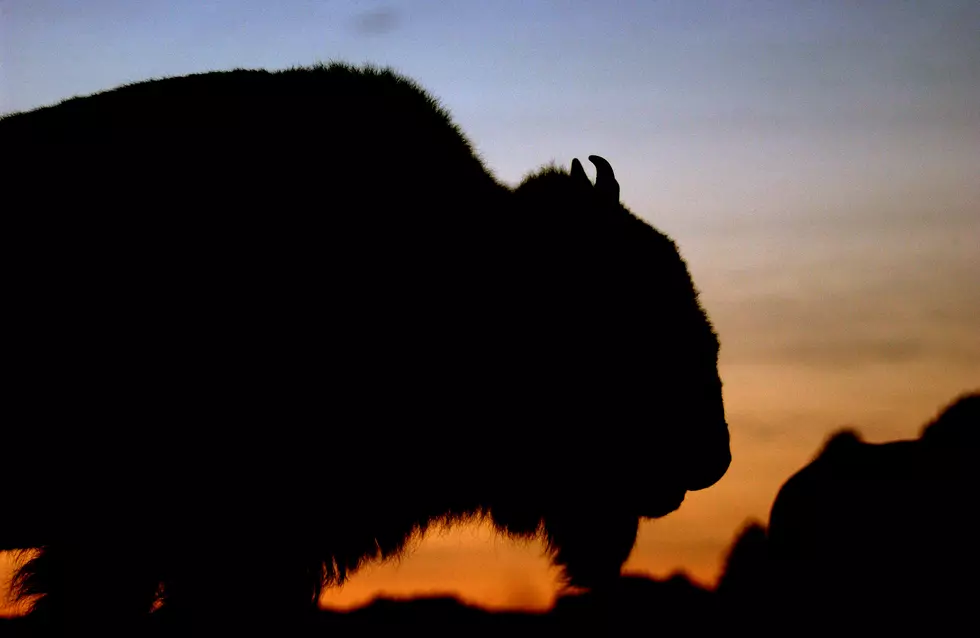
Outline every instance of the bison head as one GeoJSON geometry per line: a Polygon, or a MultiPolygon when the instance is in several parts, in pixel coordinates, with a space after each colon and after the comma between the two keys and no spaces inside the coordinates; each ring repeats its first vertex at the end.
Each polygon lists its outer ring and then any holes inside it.
{"type": "Polygon", "coordinates": [[[674,242],[634,215],[619,202],[619,187],[609,163],[599,156],[589,156],[598,173],[593,185],[576,159],[570,173],[552,168],[526,178],[516,191],[522,216],[554,219],[537,230],[529,223],[525,272],[537,279],[521,285],[528,293],[523,305],[535,337],[522,374],[534,377],[527,384],[550,405],[545,417],[563,419],[560,436],[551,427],[551,447],[560,459],[554,470],[571,495],[566,506],[545,521],[546,531],[573,584],[593,585],[613,563],[617,571],[633,546],[639,518],[658,518],[678,509],[687,491],[704,489],[716,483],[727,471],[731,458],[718,361],[719,342],[674,242]],[[597,552],[609,555],[597,560],[597,552]]]}

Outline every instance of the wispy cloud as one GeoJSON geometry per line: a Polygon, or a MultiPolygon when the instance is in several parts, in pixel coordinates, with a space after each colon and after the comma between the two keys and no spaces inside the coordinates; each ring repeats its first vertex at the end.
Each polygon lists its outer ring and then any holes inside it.
{"type": "Polygon", "coordinates": [[[400,15],[395,9],[388,7],[364,12],[357,15],[354,20],[354,27],[357,32],[364,35],[379,35],[388,33],[396,29],[400,22],[400,15]]]}

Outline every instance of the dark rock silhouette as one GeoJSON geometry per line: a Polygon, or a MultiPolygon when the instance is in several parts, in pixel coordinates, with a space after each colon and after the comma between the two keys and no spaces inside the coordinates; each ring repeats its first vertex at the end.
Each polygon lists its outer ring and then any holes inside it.
{"type": "Polygon", "coordinates": [[[864,442],[854,430],[843,430],[832,436],[814,460],[791,477],[780,490],[771,510],[768,534],[774,581],[774,608],[789,618],[811,618],[811,628],[836,626],[846,621],[849,627],[905,629],[926,627],[934,633],[959,633],[959,625],[972,622],[972,605],[978,591],[976,580],[980,565],[976,542],[978,434],[980,430],[980,393],[969,393],[957,399],[924,428],[919,439],[876,444],[864,442]]]}
{"type": "Polygon", "coordinates": [[[715,589],[718,599],[717,604],[725,618],[724,626],[751,628],[758,633],[760,619],[771,616],[774,608],[773,595],[773,577],[770,561],[766,526],[756,521],[749,521],[740,530],[729,549],[722,572],[715,589]]]}
{"type": "Polygon", "coordinates": [[[0,523],[0,548],[44,548],[17,576],[20,594],[40,596],[35,609],[51,622],[130,631],[156,604],[177,627],[215,627],[247,608],[250,626],[310,616],[322,586],[341,582],[363,563],[394,556],[430,523],[484,516],[509,535],[543,537],[570,585],[601,588],[615,581],[634,543],[639,518],[664,516],[680,506],[686,491],[707,488],[724,476],[731,458],[717,366],[718,342],[675,243],[624,208],[611,166],[597,155],[594,186],[579,163],[537,170],[513,190],[494,179],[445,111],[416,84],[391,72],[338,65],[276,72],[240,70],[147,81],[0,119],[7,210],[2,229],[11,247],[5,318],[11,343],[5,445],[7,487],[23,495],[0,523]]]}
{"type": "Polygon", "coordinates": [[[741,595],[762,588],[769,579],[765,566],[768,562],[767,527],[756,521],[749,521],[741,529],[734,540],[726,557],[725,564],[717,586],[718,592],[726,592],[730,590],[733,594],[741,595]]]}

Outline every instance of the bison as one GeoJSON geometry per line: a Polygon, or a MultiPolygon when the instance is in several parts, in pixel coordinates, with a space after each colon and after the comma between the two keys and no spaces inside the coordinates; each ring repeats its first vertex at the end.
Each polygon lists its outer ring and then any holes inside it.
{"type": "Polygon", "coordinates": [[[417,84],[389,69],[334,64],[280,71],[236,70],[144,81],[0,119],[7,202],[3,233],[9,247],[5,319],[9,370],[4,474],[16,500],[3,511],[0,548],[43,548],[15,579],[20,595],[35,596],[37,613],[75,624],[142,622],[153,608],[202,627],[245,609],[272,620],[313,609],[322,586],[338,584],[365,562],[395,556],[433,521],[454,522],[482,517],[507,535],[543,538],[569,586],[600,587],[616,578],[633,545],[640,518],[659,518],[679,508],[686,492],[708,488],[724,476],[731,459],[718,366],[719,342],[675,243],[623,206],[611,164],[596,155],[594,185],[577,159],[569,170],[545,165],[511,188],[494,177],[444,108],[417,84]]]}
{"type": "Polygon", "coordinates": [[[980,392],[961,395],[924,428],[919,439],[868,444],[851,428],[834,433],[814,460],[796,473],[781,487],[771,509],[768,531],[768,549],[777,597],[772,606],[793,617],[807,617],[837,628],[842,621],[853,628],[857,622],[880,630],[884,627],[908,630],[912,623],[921,623],[934,633],[942,626],[951,630],[967,620],[977,591],[975,582],[980,566],[976,543],[976,494],[979,483],[976,468],[980,438],[980,392]]]}

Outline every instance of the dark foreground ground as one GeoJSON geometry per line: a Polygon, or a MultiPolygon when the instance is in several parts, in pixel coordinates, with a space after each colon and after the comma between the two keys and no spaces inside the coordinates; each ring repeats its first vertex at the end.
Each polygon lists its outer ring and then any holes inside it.
{"type": "MultiPolygon", "coordinates": [[[[620,635],[652,634],[669,635],[705,635],[713,633],[720,619],[714,593],[696,586],[680,575],[663,581],[639,577],[625,577],[614,600],[600,600],[590,594],[571,595],[560,598],[549,612],[493,612],[465,604],[451,597],[436,597],[405,600],[378,599],[363,607],[344,612],[323,610],[305,633],[311,636],[359,636],[392,635],[396,632],[409,632],[413,635],[445,636],[620,635]]],[[[52,635],[25,618],[0,619],[0,636],[5,638],[52,635]]],[[[190,635],[185,632],[169,632],[158,630],[153,635],[190,635]]]]}
{"type": "MultiPolygon", "coordinates": [[[[756,638],[803,636],[834,636],[925,635],[933,637],[976,635],[977,620],[963,600],[938,604],[907,604],[879,600],[869,591],[858,606],[835,604],[836,594],[802,607],[785,604],[803,593],[797,590],[779,591],[765,587],[752,565],[753,542],[761,528],[753,527],[743,536],[740,563],[716,590],[703,589],[680,574],[664,580],[625,575],[611,595],[603,597],[590,593],[562,596],[549,612],[490,611],[463,603],[451,597],[432,597],[396,600],[380,598],[360,608],[342,612],[325,610],[300,630],[278,626],[260,630],[249,617],[229,618],[227,626],[210,631],[195,631],[167,624],[165,615],[158,612],[147,632],[135,638],[163,638],[193,636],[418,636],[605,636],[709,636],[714,637],[750,635],[756,638]]],[[[45,638],[65,635],[30,618],[0,619],[0,638],[45,638]]],[[[963,581],[964,592],[976,592],[976,581],[963,581]]]]}

